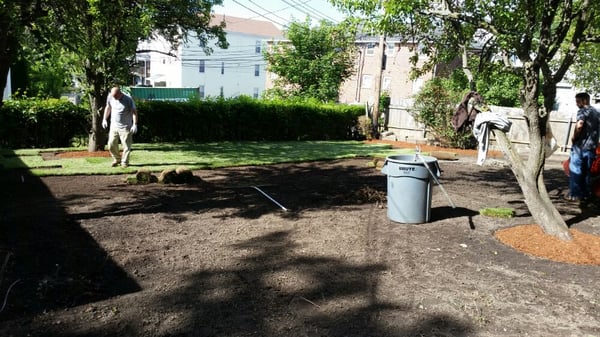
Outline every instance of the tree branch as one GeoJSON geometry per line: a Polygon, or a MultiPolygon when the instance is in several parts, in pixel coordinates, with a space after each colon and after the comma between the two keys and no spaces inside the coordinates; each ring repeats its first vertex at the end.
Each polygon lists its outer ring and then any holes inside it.
{"type": "Polygon", "coordinates": [[[141,50],[136,50],[136,54],[149,53],[153,52],[177,58],[177,55],[174,54],[170,52],[166,52],[158,50],[148,49],[145,49],[141,50]]]}
{"type": "Polygon", "coordinates": [[[587,34],[582,37],[582,42],[591,43],[600,43],[600,35],[592,34],[587,34]]]}
{"type": "Polygon", "coordinates": [[[573,18],[572,12],[573,8],[572,6],[572,2],[565,2],[564,7],[561,14],[561,18],[558,25],[554,31],[556,38],[554,38],[552,42],[548,52],[549,58],[553,58],[560,49],[561,45],[558,41],[564,41],[570,29],[573,18]]]}
{"type": "Polygon", "coordinates": [[[576,58],[580,45],[584,40],[584,36],[591,23],[590,15],[592,14],[588,11],[591,5],[591,0],[583,0],[580,8],[576,11],[576,15],[574,16],[575,24],[575,28],[572,33],[571,44],[566,52],[562,62],[555,73],[555,78],[562,78],[576,58]]]}

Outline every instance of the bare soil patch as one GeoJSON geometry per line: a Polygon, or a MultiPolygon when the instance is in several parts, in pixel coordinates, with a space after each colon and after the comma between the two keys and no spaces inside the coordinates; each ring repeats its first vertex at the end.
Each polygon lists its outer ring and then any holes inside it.
{"type": "MultiPolygon", "coordinates": [[[[545,234],[539,224],[533,224],[529,225],[521,225],[503,229],[496,233],[496,237],[505,244],[520,251],[540,257],[560,262],[580,264],[600,265],[600,236],[596,235],[583,233],[576,230],[570,230],[574,239],[569,242],[562,241],[550,235],[545,234]]],[[[422,152],[450,151],[460,156],[477,157],[477,150],[467,149],[451,149],[428,145],[418,145],[422,152]]],[[[405,142],[385,141],[377,140],[376,142],[388,143],[397,148],[410,148],[417,145],[405,142]]],[[[490,151],[487,157],[494,158],[500,158],[504,155],[499,151],[490,151]]],[[[599,206],[596,204],[583,205],[588,208],[599,206]]],[[[556,164],[557,158],[552,158],[550,162],[556,164]]],[[[562,163],[567,158],[557,159],[562,163]]]]}
{"type": "MultiPolygon", "coordinates": [[[[0,291],[7,304],[0,313],[0,336],[452,336],[600,336],[600,268],[594,265],[559,262],[514,249],[494,236],[519,228],[528,245],[545,247],[549,242],[532,223],[515,178],[502,161],[491,155],[483,168],[474,164],[474,157],[462,153],[456,161],[440,161],[443,185],[457,207],[451,208],[438,186],[434,186],[430,223],[401,225],[386,218],[386,176],[370,165],[372,158],[193,171],[202,181],[185,185],[127,185],[124,176],[32,177],[23,172],[5,171],[1,174],[0,209],[0,259],[3,263],[0,291]],[[484,207],[513,207],[517,215],[509,219],[483,217],[477,212],[484,207]],[[289,210],[285,211],[253,187],[258,188],[289,210]]],[[[596,238],[600,233],[598,207],[584,207],[561,200],[567,184],[559,156],[548,162],[545,173],[549,191],[573,232],[596,238]]],[[[562,250],[562,257],[575,254],[562,250]]]]}

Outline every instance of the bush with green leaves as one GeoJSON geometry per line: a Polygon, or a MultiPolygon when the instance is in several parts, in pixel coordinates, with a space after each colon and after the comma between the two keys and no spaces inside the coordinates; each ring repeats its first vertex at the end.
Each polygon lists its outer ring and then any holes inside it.
{"type": "Polygon", "coordinates": [[[522,79],[516,74],[504,71],[501,64],[493,64],[488,71],[478,74],[476,82],[478,91],[488,104],[507,107],[520,107],[519,92],[522,85],[522,79]]]}
{"type": "Polygon", "coordinates": [[[363,115],[363,107],[346,105],[324,104],[314,101],[280,100],[260,100],[245,96],[234,98],[211,98],[186,102],[150,101],[138,102],[138,109],[140,117],[140,131],[135,141],[149,142],[198,141],[217,141],[268,140],[272,141],[287,140],[336,140],[349,139],[349,131],[357,122],[358,116],[363,115]]]}
{"type": "MultiPolygon", "coordinates": [[[[351,138],[350,129],[357,124],[358,116],[363,115],[363,107],[333,104],[323,104],[317,101],[281,100],[260,100],[244,96],[230,99],[219,98],[197,99],[186,102],[160,101],[137,101],[138,112],[140,117],[139,130],[135,137],[135,142],[174,142],[187,141],[198,142],[221,141],[258,141],[262,140],[277,141],[302,140],[343,140],[351,138]]],[[[9,148],[24,148],[37,147],[42,148],[71,146],[74,138],[87,139],[89,129],[91,124],[88,110],[74,105],[65,100],[51,99],[47,100],[29,98],[7,101],[0,110],[0,147],[9,148]]]]}
{"type": "Polygon", "coordinates": [[[415,103],[412,115],[415,120],[425,125],[427,129],[441,145],[445,147],[462,148],[474,148],[476,143],[470,129],[457,132],[451,124],[451,120],[457,106],[460,102],[462,98],[462,94],[448,89],[449,85],[448,80],[437,78],[428,82],[415,98],[415,103]]]}
{"type": "Polygon", "coordinates": [[[17,100],[7,100],[0,109],[0,147],[7,148],[26,148],[37,147],[46,148],[71,146],[73,139],[87,137],[89,126],[89,112],[85,109],[75,105],[64,99],[50,99],[26,98],[17,100]]]}

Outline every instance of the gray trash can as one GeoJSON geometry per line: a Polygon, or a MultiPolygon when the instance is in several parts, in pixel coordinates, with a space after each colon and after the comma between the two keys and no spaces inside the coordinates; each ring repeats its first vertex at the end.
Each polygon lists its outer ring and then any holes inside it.
{"type": "Polygon", "coordinates": [[[432,173],[439,177],[440,171],[436,157],[417,155],[396,155],[394,156],[388,156],[382,169],[382,173],[387,174],[387,212],[388,218],[396,222],[405,223],[424,223],[429,221],[431,210],[432,184],[434,180],[430,173],[432,173]]]}

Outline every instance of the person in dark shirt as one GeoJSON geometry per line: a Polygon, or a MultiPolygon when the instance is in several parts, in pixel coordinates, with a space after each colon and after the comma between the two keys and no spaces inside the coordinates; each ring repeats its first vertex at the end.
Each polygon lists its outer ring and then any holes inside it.
{"type": "Polygon", "coordinates": [[[570,154],[569,171],[569,192],[565,197],[567,200],[576,201],[590,197],[592,191],[590,170],[596,157],[596,150],[599,140],[600,114],[594,107],[590,106],[590,95],[586,93],[578,93],[575,97],[578,108],[576,124],[572,139],[572,145],[570,154]]]}

